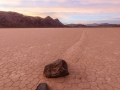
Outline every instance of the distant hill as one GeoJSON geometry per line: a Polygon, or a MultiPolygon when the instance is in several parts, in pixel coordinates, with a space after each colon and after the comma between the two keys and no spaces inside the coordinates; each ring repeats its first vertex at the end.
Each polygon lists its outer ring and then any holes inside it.
{"type": "Polygon", "coordinates": [[[67,24],[68,27],[75,28],[79,28],[82,27],[80,28],[89,27],[120,27],[120,24],[115,24],[103,23],[99,24],[95,23],[91,24],[85,24],[87,25],[81,24],[67,24]]]}
{"type": "Polygon", "coordinates": [[[99,24],[95,23],[91,24],[88,24],[85,26],[90,27],[120,27],[120,24],[115,24],[103,23],[99,24]]]}
{"type": "Polygon", "coordinates": [[[72,27],[77,27],[75,28],[80,27],[86,27],[86,25],[82,24],[67,24],[67,26],[72,27]]]}
{"type": "Polygon", "coordinates": [[[0,11],[0,27],[4,28],[8,28],[6,27],[11,28],[9,27],[13,28],[11,27],[15,28],[14,27],[18,28],[16,27],[21,28],[19,27],[23,28],[36,27],[67,27],[65,25],[61,23],[58,19],[53,19],[49,16],[48,16],[45,18],[38,17],[26,16],[22,14],[15,12],[8,12],[0,11]]]}

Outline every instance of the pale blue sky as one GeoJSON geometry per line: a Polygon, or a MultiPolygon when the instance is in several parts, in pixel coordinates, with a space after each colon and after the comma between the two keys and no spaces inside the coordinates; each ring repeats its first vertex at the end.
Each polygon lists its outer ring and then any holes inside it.
{"type": "Polygon", "coordinates": [[[3,11],[13,11],[25,14],[26,15],[38,16],[42,17],[51,16],[53,18],[57,18],[61,21],[66,24],[71,23],[81,23],[85,24],[90,23],[120,23],[120,0],[58,0],[60,1],[52,0],[0,0],[0,10],[3,11]]]}

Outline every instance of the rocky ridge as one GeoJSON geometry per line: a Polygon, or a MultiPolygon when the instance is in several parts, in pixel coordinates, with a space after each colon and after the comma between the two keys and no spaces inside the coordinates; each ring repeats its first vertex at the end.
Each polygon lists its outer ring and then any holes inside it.
{"type": "Polygon", "coordinates": [[[15,12],[8,12],[0,11],[0,27],[5,28],[3,27],[8,28],[6,27],[11,28],[9,27],[13,28],[11,27],[15,28],[14,27],[18,28],[16,27],[21,28],[19,27],[23,28],[27,28],[32,27],[34,28],[37,27],[35,28],[40,27],[65,27],[65,25],[61,23],[58,19],[53,19],[49,16],[48,16],[45,18],[38,17],[26,16],[22,14],[15,12]]]}

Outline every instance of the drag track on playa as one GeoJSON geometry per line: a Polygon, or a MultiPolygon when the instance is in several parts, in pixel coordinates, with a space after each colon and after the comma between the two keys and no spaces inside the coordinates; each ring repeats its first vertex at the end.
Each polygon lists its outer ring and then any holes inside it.
{"type": "Polygon", "coordinates": [[[1,27],[0,32],[0,90],[35,90],[38,84],[42,82],[46,82],[49,86],[51,90],[120,90],[120,28],[22,28],[2,29],[1,27]],[[43,74],[44,66],[58,59],[64,59],[68,63],[69,75],[64,77],[56,78],[47,78],[43,76],[43,74]]]}

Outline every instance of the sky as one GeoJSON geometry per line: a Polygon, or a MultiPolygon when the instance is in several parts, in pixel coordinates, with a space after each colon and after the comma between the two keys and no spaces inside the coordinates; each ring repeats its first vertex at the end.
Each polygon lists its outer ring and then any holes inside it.
{"type": "Polygon", "coordinates": [[[120,0],[0,0],[0,11],[13,11],[21,13],[25,15],[34,16],[39,16],[45,18],[46,16],[50,16],[55,19],[56,18],[58,18],[62,23],[67,24],[75,23],[76,24],[83,24],[100,23],[111,23],[120,24],[120,0]]]}

